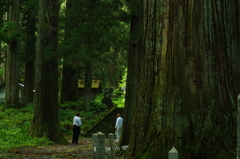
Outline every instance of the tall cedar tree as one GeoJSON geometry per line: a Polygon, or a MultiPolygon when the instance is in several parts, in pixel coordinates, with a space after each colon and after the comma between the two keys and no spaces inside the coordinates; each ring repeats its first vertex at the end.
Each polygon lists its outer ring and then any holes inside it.
{"type": "Polygon", "coordinates": [[[20,24],[20,7],[19,0],[9,0],[9,17],[10,25],[8,32],[8,36],[10,37],[10,41],[8,43],[7,59],[6,76],[6,101],[5,101],[8,106],[18,107],[19,105],[19,55],[19,50],[20,42],[19,44],[20,24]]]}
{"type": "MultiPolygon", "coordinates": [[[[105,70],[102,72],[107,73],[104,71],[108,70],[108,75],[105,74],[105,77],[111,77],[107,79],[102,79],[102,83],[107,80],[113,87],[116,82],[112,82],[117,76],[115,71],[117,67],[115,61],[120,53],[123,45],[120,45],[125,41],[123,32],[125,26],[122,21],[124,18],[125,12],[121,9],[123,4],[119,0],[103,1],[90,0],[85,8],[88,14],[84,15],[87,17],[83,24],[84,27],[82,29],[86,31],[85,36],[83,43],[84,48],[83,50],[84,54],[82,59],[85,65],[85,81],[84,90],[83,105],[84,109],[88,109],[90,107],[90,103],[93,98],[91,93],[92,77],[96,77],[96,72],[93,68],[99,67],[103,69],[100,71],[105,70]],[[101,63],[107,68],[102,68],[102,64],[100,67],[99,65],[101,63]]],[[[122,70],[118,69],[123,72],[124,70],[123,68],[122,70]]],[[[123,64],[125,62],[118,62],[123,64]]],[[[117,66],[121,68],[120,64],[117,66]]],[[[104,76],[102,73],[100,76],[104,76]]]]}
{"type": "Polygon", "coordinates": [[[125,157],[127,159],[135,159],[146,158],[150,159],[163,158],[167,158],[168,151],[174,146],[179,152],[180,158],[189,159],[217,159],[236,158],[236,99],[240,89],[239,78],[240,67],[239,40],[239,1],[235,0],[231,1],[227,0],[218,1],[212,0],[195,1],[189,0],[174,1],[170,0],[165,1],[159,0],[131,0],[130,4],[138,6],[139,12],[143,15],[141,27],[143,28],[141,37],[142,43],[136,43],[137,47],[141,48],[139,53],[140,59],[139,69],[135,70],[140,72],[139,81],[139,88],[131,91],[137,91],[137,98],[134,111],[129,148],[125,157]]]}
{"type": "Polygon", "coordinates": [[[38,137],[45,137],[59,144],[67,144],[67,142],[63,135],[58,118],[58,58],[57,54],[58,40],[58,28],[59,4],[59,0],[39,0],[38,31],[36,62],[36,72],[35,76],[36,78],[35,83],[36,87],[36,91],[34,103],[34,114],[33,119],[30,130],[30,135],[38,137]]]}
{"type": "Polygon", "coordinates": [[[35,34],[36,28],[36,8],[37,8],[35,3],[32,3],[36,1],[34,0],[32,1],[26,1],[30,3],[27,5],[26,16],[26,37],[25,54],[26,58],[25,67],[24,89],[23,100],[23,104],[33,103],[33,97],[34,83],[35,64],[35,60],[36,48],[35,50],[36,38],[35,34]]]}
{"type": "Polygon", "coordinates": [[[76,1],[68,0],[66,4],[65,29],[65,39],[61,46],[63,54],[63,67],[61,89],[61,103],[69,101],[73,101],[78,98],[76,90],[76,84],[77,77],[76,72],[78,71],[80,78],[85,78],[84,90],[83,103],[83,109],[87,109],[90,107],[90,103],[92,99],[91,87],[92,81],[92,77],[98,77],[102,76],[102,72],[96,71],[98,69],[106,70],[113,69],[108,67],[106,68],[102,68],[102,65],[106,65],[110,63],[111,56],[116,61],[116,56],[113,57],[111,52],[110,54],[110,48],[119,52],[121,45],[125,39],[123,32],[123,26],[120,20],[119,20],[124,13],[121,9],[122,3],[118,0],[104,1],[98,1],[94,0],[88,1],[80,0],[76,1]],[[82,15],[77,19],[74,17],[80,16],[78,15],[82,15]]]}
{"type": "Polygon", "coordinates": [[[77,13],[79,13],[79,1],[75,0],[67,0],[66,3],[66,10],[65,25],[64,46],[65,46],[63,56],[63,68],[62,72],[61,91],[60,102],[63,103],[71,101],[78,101],[79,99],[78,84],[78,62],[77,53],[75,49],[75,47],[69,47],[73,45],[72,44],[70,39],[74,29],[72,28],[78,27],[80,21],[75,19],[77,13]]]}
{"type": "MultiPolygon", "coordinates": [[[[85,55],[86,57],[84,62],[85,66],[85,77],[83,101],[83,109],[85,109],[85,110],[90,108],[90,103],[92,99],[91,87],[92,85],[92,75],[93,73],[92,68],[92,64],[94,60],[90,59],[93,57],[94,51],[95,51],[93,47],[95,45],[92,43],[99,43],[99,41],[95,41],[94,33],[93,35],[90,31],[86,34],[86,39],[85,43],[87,43],[88,47],[88,53],[85,55]]],[[[85,9],[89,11],[88,15],[88,19],[86,19],[86,22],[92,22],[97,15],[94,15],[93,12],[95,8],[97,8],[96,2],[98,1],[94,0],[90,0],[86,6],[86,8],[85,9]]],[[[99,40],[98,38],[95,39],[99,40]]]]}

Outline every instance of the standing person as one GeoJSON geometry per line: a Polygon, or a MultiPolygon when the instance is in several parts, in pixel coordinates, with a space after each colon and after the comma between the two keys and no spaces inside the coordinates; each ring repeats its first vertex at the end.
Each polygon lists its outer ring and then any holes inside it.
{"type": "Polygon", "coordinates": [[[116,132],[115,130],[116,142],[119,142],[119,140],[121,136],[122,131],[123,119],[121,116],[121,114],[117,114],[116,116],[117,116],[115,128],[116,132]]]}
{"type": "Polygon", "coordinates": [[[73,132],[72,143],[78,144],[78,141],[80,133],[80,127],[82,124],[80,116],[79,118],[79,113],[77,113],[75,117],[73,119],[73,132]]]}

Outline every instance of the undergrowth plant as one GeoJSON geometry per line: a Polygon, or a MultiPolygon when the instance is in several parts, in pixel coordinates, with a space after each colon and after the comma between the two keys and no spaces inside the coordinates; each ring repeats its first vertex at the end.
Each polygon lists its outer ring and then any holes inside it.
{"type": "Polygon", "coordinates": [[[9,148],[13,148],[22,146],[39,145],[48,145],[54,143],[44,138],[38,138],[32,137],[27,135],[30,125],[32,119],[33,111],[33,106],[34,105],[30,104],[25,107],[20,109],[10,108],[5,108],[5,106],[4,105],[0,105],[0,111],[1,109],[0,116],[1,121],[0,124],[0,151],[8,150],[9,148]]]}

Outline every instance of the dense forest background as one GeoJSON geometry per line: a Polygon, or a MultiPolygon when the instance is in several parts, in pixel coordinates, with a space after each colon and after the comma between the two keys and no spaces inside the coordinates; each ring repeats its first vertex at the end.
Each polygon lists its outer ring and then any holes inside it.
{"type": "Polygon", "coordinates": [[[43,137],[59,144],[66,144],[62,129],[60,107],[66,107],[81,110],[89,110],[97,107],[93,97],[91,85],[93,79],[100,80],[103,91],[102,96],[106,98],[115,96],[108,92],[118,92],[118,98],[122,94],[121,89],[126,81],[123,135],[119,145],[130,145],[123,158],[149,158],[167,158],[168,151],[174,146],[179,152],[181,158],[188,159],[217,159],[236,158],[236,124],[237,96],[240,92],[239,77],[240,68],[239,39],[239,0],[224,0],[220,1],[208,0],[199,1],[191,0],[181,0],[177,1],[167,0],[68,0],[64,1],[54,0],[30,0],[26,1],[18,0],[1,0],[0,16],[1,70],[1,80],[6,83],[6,97],[2,110],[21,110],[23,106],[33,102],[32,119],[29,125],[28,135],[35,137],[43,137]],[[23,102],[19,105],[19,82],[24,84],[23,102]],[[78,86],[79,79],[84,79],[84,89],[81,95],[78,86]],[[124,74],[127,78],[123,78],[124,74]]]}
{"type": "MultiPolygon", "coordinates": [[[[88,117],[88,124],[83,125],[83,131],[87,130],[109,110],[117,105],[114,102],[123,106],[123,92],[122,88],[126,82],[124,78],[127,68],[127,53],[129,37],[129,21],[130,17],[125,2],[120,0],[93,0],[89,1],[81,0],[52,1],[44,0],[1,0],[0,17],[0,41],[1,58],[0,63],[0,74],[1,88],[5,88],[4,92],[5,96],[1,108],[3,121],[9,120],[7,111],[14,112],[18,110],[23,113],[27,111],[30,116],[26,116],[28,122],[22,121],[26,127],[22,128],[24,133],[31,137],[45,138],[52,142],[60,144],[68,144],[63,134],[64,131],[71,133],[71,122],[74,115],[80,111],[82,115],[88,117]]],[[[11,132],[7,123],[2,130],[2,135],[5,136],[2,140],[10,143],[11,132]]]]}

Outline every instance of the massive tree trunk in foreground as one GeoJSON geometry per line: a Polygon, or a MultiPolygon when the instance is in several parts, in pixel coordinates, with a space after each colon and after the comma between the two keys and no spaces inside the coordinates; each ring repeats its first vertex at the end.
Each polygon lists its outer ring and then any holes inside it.
{"type": "MultiPolygon", "coordinates": [[[[126,158],[143,158],[154,159],[159,158],[166,159],[168,151],[174,146],[179,152],[180,158],[189,159],[217,159],[236,158],[236,99],[240,89],[239,79],[240,65],[238,19],[239,2],[236,0],[231,1],[227,0],[218,1],[212,0],[195,1],[191,0],[172,1],[154,0],[144,0],[142,6],[143,20],[142,45],[138,46],[142,48],[140,66],[139,87],[135,106],[130,143],[126,158]]],[[[139,1],[131,0],[133,4],[139,1]]]]}
{"type": "Polygon", "coordinates": [[[35,76],[36,78],[35,82],[36,88],[36,96],[34,100],[34,114],[30,132],[30,135],[38,137],[44,137],[48,138],[56,143],[62,144],[66,144],[67,142],[64,137],[60,127],[60,124],[58,118],[58,58],[56,53],[58,44],[58,22],[59,0],[51,0],[53,1],[45,0],[40,0],[39,7],[39,15],[38,38],[38,45],[36,57],[36,72],[35,76]]]}
{"type": "Polygon", "coordinates": [[[19,103],[19,54],[19,45],[20,25],[20,7],[19,0],[10,0],[9,3],[11,4],[9,8],[9,21],[11,22],[12,26],[8,32],[8,36],[10,37],[10,41],[8,42],[7,61],[6,66],[7,64],[6,71],[6,104],[13,107],[18,107],[19,103]]]}

